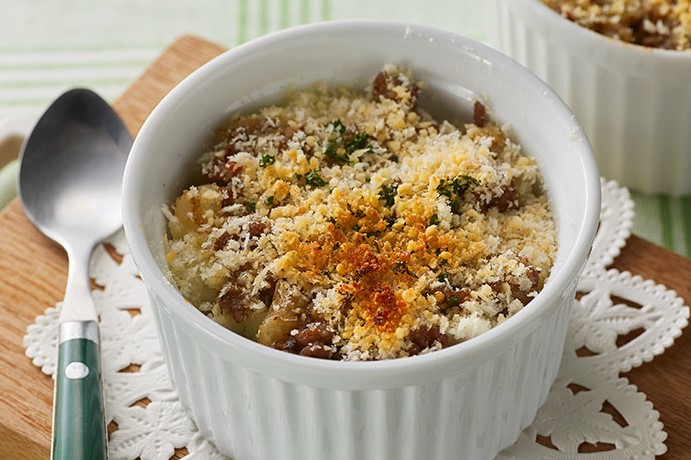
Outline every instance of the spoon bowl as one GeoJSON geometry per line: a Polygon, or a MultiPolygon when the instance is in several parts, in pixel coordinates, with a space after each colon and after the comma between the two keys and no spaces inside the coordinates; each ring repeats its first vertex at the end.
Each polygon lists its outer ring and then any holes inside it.
{"type": "Polygon", "coordinates": [[[121,186],[124,167],[132,140],[126,128],[116,113],[96,94],[86,89],[75,89],[65,93],[56,100],[40,119],[24,147],[19,178],[19,193],[24,209],[31,220],[42,232],[61,245],[66,246],[88,238],[94,243],[112,234],[122,225],[121,210],[121,186]]]}
{"type": "Polygon", "coordinates": [[[76,89],[64,93],[47,110],[37,123],[24,146],[21,158],[18,193],[26,214],[38,229],[65,248],[69,261],[68,281],[60,314],[58,357],[55,383],[52,460],[106,460],[107,453],[100,357],[100,343],[97,312],[91,294],[88,266],[93,246],[121,227],[121,192],[124,167],[132,141],[127,129],[116,113],[100,96],[87,89],[76,89]]]}

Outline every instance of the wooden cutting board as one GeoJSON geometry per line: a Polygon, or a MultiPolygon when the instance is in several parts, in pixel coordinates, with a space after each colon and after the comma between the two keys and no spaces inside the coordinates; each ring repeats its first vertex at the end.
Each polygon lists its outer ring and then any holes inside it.
{"type": "MultiPolygon", "coordinates": [[[[27,326],[48,307],[62,299],[66,278],[67,260],[63,251],[34,229],[15,200],[0,215],[0,345],[0,458],[7,460],[48,459],[50,448],[52,398],[52,381],[25,357],[22,342],[27,326]]],[[[686,333],[676,341],[675,345],[653,361],[629,372],[625,375],[647,395],[657,409],[669,435],[667,442],[669,450],[664,459],[688,459],[691,451],[691,333],[686,333]]],[[[172,87],[199,66],[224,51],[221,47],[196,37],[186,36],[174,42],[114,104],[134,136],[152,109],[172,87]]],[[[634,236],[629,239],[623,251],[612,266],[664,284],[686,299],[691,299],[691,261],[634,236]]],[[[184,449],[176,453],[175,459],[185,455],[184,449]]]]}

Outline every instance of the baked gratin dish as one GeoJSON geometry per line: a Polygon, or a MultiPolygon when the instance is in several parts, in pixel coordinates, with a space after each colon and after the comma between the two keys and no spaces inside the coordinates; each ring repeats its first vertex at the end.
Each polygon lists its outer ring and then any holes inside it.
{"type": "Polygon", "coordinates": [[[547,279],[556,254],[556,233],[537,163],[510,137],[510,128],[493,122],[485,105],[475,101],[473,122],[462,126],[436,120],[416,105],[423,87],[406,71],[386,65],[364,90],[318,84],[308,89],[289,91],[281,103],[249,114],[237,114],[217,132],[212,148],[199,158],[204,182],[190,187],[164,210],[169,222],[167,249],[170,276],[185,298],[211,319],[248,338],[279,350],[317,358],[354,361],[390,359],[431,352],[475,337],[517,313],[538,293],[547,279]]]}

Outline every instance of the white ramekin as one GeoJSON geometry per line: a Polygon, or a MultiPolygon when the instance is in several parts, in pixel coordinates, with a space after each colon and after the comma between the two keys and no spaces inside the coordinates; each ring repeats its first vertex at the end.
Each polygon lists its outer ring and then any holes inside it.
{"type": "Polygon", "coordinates": [[[357,21],[316,24],[272,34],[228,51],[187,78],[162,101],[145,123],[132,148],[124,179],[124,226],[133,257],[150,292],[165,357],[180,398],[204,435],[213,440],[219,449],[236,460],[281,459],[285,460],[362,459],[390,460],[491,459],[529,424],[548,392],[558,370],[576,282],[593,239],[599,215],[599,177],[589,143],[566,105],[530,72],[495,51],[460,36],[423,27],[384,22],[357,21]],[[553,272],[541,293],[525,308],[500,326],[468,342],[423,356],[379,362],[337,362],[301,357],[265,347],[233,333],[210,320],[185,301],[167,278],[162,238],[167,226],[160,207],[181,192],[198,166],[195,161],[217,125],[236,109],[260,104],[286,87],[322,80],[365,84],[387,62],[411,67],[416,77],[426,82],[428,107],[467,115],[475,98],[481,96],[499,122],[510,122],[525,150],[536,157],[543,171],[558,227],[559,249],[553,272]]]}
{"type": "Polygon", "coordinates": [[[594,149],[601,174],[624,185],[646,193],[664,193],[678,195],[691,193],[691,51],[674,51],[648,48],[611,39],[580,26],[564,18],[537,0],[488,0],[486,8],[491,43],[499,49],[527,67],[548,83],[570,106],[587,133],[594,149]]]}

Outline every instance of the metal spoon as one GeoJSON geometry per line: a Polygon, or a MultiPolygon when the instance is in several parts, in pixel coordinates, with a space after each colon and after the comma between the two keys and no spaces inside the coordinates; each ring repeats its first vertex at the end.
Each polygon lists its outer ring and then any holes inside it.
{"type": "Polygon", "coordinates": [[[132,141],[130,134],[114,110],[94,92],[84,89],[74,89],[63,94],[47,110],[37,123],[23,147],[19,177],[19,196],[29,219],[47,236],[64,247],[69,258],[69,270],[65,296],[60,315],[60,327],[54,403],[53,437],[51,458],[58,460],[106,459],[107,454],[100,358],[98,318],[91,294],[88,266],[91,253],[97,243],[119,229],[121,225],[121,185],[125,163],[132,141]]]}

